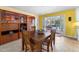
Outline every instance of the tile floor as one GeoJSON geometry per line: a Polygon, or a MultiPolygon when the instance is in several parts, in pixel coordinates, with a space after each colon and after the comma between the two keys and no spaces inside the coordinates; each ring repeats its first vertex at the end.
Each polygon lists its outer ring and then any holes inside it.
{"type": "Polygon", "coordinates": [[[16,40],[9,43],[4,44],[0,46],[0,52],[21,52],[21,39],[17,40],[16,40]]]}
{"type": "MultiPolygon", "coordinates": [[[[54,48],[54,52],[79,52],[79,41],[68,38],[64,37],[60,35],[56,35],[55,45],[54,48]]],[[[21,43],[22,45],[21,40],[21,39],[14,41],[0,46],[0,52],[22,52],[21,47],[21,43]]]]}

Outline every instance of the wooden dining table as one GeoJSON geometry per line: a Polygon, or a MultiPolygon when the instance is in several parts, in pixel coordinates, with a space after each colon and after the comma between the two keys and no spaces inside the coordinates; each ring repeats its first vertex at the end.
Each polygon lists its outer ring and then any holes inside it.
{"type": "MultiPolygon", "coordinates": [[[[50,37],[51,33],[49,31],[45,31],[42,33],[39,32],[38,34],[38,32],[30,33],[30,39],[32,39],[35,43],[37,47],[37,50],[41,51],[42,43],[44,41],[48,38],[50,37]]],[[[22,39],[22,50],[24,50],[24,41],[22,39]]]]}
{"type": "Polygon", "coordinates": [[[41,41],[41,42],[48,38],[49,36],[50,38],[51,33],[46,31],[41,33],[39,32],[40,33],[36,32],[32,35],[31,36],[32,39],[36,41],[41,41]]]}

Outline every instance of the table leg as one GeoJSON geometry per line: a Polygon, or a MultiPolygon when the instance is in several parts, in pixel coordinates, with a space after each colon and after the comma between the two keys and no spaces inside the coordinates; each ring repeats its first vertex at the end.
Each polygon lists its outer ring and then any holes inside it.
{"type": "Polygon", "coordinates": [[[24,51],[24,41],[22,37],[22,51],[24,51]]]}

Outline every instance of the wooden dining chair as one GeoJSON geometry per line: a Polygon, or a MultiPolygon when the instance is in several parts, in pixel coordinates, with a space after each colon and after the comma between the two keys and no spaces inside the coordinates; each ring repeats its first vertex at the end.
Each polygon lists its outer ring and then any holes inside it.
{"type": "Polygon", "coordinates": [[[51,39],[48,39],[41,44],[47,46],[46,50],[45,47],[42,46],[42,50],[49,52],[50,40],[51,39]]]}
{"type": "Polygon", "coordinates": [[[23,49],[26,51],[34,52],[38,52],[42,50],[39,50],[42,48],[38,46],[37,43],[39,44],[41,43],[33,41],[30,37],[31,37],[31,33],[29,31],[25,31],[24,33],[23,31],[23,35],[24,45],[25,48],[23,49]]]}
{"type": "Polygon", "coordinates": [[[55,31],[51,31],[51,36],[46,39],[43,43],[43,45],[46,45],[48,47],[46,49],[42,48],[45,50],[49,52],[49,48],[50,46],[52,51],[53,49],[52,42],[54,46],[55,44],[55,31]]]}
{"type": "Polygon", "coordinates": [[[52,42],[54,46],[55,44],[55,35],[56,31],[55,30],[51,30],[50,42],[51,46],[51,50],[53,50],[53,49],[52,42]]]}
{"type": "Polygon", "coordinates": [[[28,33],[28,31],[24,31],[23,34],[23,36],[24,46],[23,46],[25,51],[29,50],[32,51],[33,49],[32,50],[32,45],[30,41],[29,31],[28,33]]]}

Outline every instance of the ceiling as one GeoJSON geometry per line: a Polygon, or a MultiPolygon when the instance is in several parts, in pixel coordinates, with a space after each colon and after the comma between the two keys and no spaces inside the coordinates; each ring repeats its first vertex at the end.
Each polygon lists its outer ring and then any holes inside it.
{"type": "Polygon", "coordinates": [[[48,13],[52,13],[65,10],[74,8],[78,8],[75,6],[8,6],[19,10],[20,10],[34,14],[39,15],[47,14],[48,13]]]}

